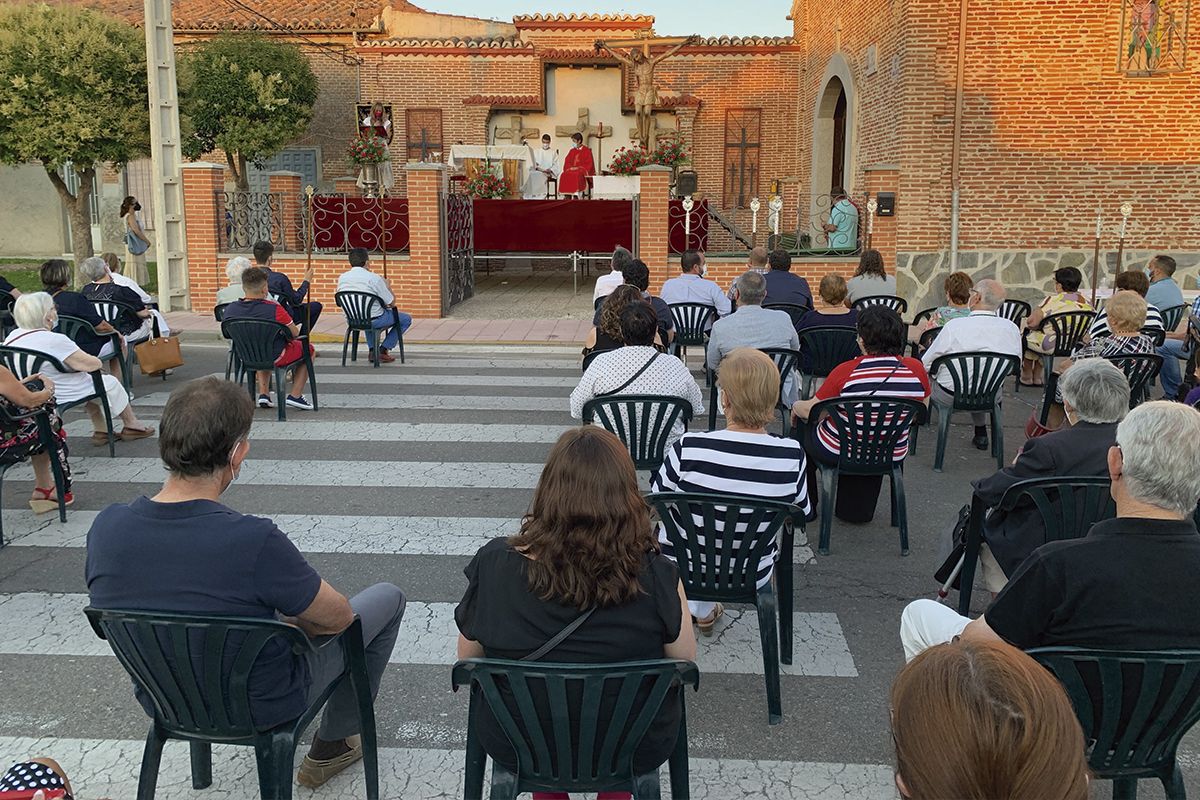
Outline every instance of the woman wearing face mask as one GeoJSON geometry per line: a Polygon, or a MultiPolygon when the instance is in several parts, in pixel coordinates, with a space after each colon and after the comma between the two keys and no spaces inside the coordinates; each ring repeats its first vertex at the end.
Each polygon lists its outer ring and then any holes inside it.
{"type": "Polygon", "coordinates": [[[141,215],[141,205],[134,196],[126,196],[121,205],[119,213],[125,229],[126,253],[126,265],[132,265],[130,277],[140,285],[145,285],[148,281],[148,274],[146,264],[146,253],[150,246],[150,241],[144,231],[141,215]]]}
{"type": "Polygon", "coordinates": [[[556,179],[562,171],[558,151],[551,148],[551,138],[549,134],[544,134],[541,139],[541,146],[537,149],[532,149],[532,154],[533,163],[525,186],[524,199],[546,199],[548,192],[548,182],[550,178],[556,179]]]}
{"type": "MultiPolygon", "coordinates": [[[[53,330],[57,322],[57,311],[52,297],[43,291],[21,295],[12,310],[17,327],[4,341],[4,345],[52,356],[68,369],[64,373],[48,363],[41,364],[40,371],[54,384],[54,398],[59,406],[74,402],[93,393],[94,387],[90,373],[101,368],[102,360],[85,352],[70,338],[53,330]]],[[[129,398],[120,381],[112,375],[103,373],[102,378],[111,413],[120,417],[124,425],[119,438],[126,441],[145,438],[153,435],[154,429],[140,421],[133,411],[129,398]]],[[[108,441],[104,416],[97,402],[93,399],[85,404],[93,426],[92,441],[94,445],[106,445],[108,441]]]]}
{"type": "Polygon", "coordinates": [[[360,125],[360,135],[373,135],[384,140],[384,161],[380,163],[378,168],[380,186],[390,192],[394,188],[395,178],[393,173],[389,147],[393,136],[391,117],[382,103],[377,101],[372,105],[370,113],[362,118],[360,125]]]}

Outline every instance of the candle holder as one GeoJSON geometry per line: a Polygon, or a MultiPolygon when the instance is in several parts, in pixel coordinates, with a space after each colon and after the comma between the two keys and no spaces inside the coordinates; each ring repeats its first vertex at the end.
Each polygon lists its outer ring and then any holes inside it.
{"type": "Polygon", "coordinates": [[[873,197],[868,199],[866,204],[867,212],[867,228],[866,245],[867,249],[871,249],[872,245],[873,229],[874,220],[878,207],[878,200],[873,197]]]}
{"type": "Polygon", "coordinates": [[[752,247],[757,247],[757,238],[758,216],[761,206],[761,202],[757,196],[751,199],[749,206],[752,214],[752,247]]]}

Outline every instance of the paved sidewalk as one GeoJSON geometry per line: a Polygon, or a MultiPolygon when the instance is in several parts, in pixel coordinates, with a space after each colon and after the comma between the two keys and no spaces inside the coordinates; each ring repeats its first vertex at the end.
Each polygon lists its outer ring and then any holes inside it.
{"type": "MultiPolygon", "coordinates": [[[[452,344],[481,343],[509,344],[540,343],[583,344],[592,326],[589,319],[422,319],[415,321],[405,336],[405,343],[448,343],[452,344]]],[[[219,326],[211,313],[171,312],[165,315],[173,332],[187,332],[190,340],[219,336],[219,326]]],[[[345,331],[344,319],[341,313],[325,311],[316,324],[313,338],[315,342],[341,342],[345,331]]]]}

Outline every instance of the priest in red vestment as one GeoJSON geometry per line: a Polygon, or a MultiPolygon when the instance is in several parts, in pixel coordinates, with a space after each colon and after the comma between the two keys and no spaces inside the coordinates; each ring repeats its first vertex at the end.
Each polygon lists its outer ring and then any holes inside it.
{"type": "Polygon", "coordinates": [[[583,144],[583,136],[577,131],[571,137],[574,145],[565,158],[561,175],[558,182],[558,187],[561,194],[581,196],[589,187],[587,178],[596,174],[592,151],[583,144]]]}

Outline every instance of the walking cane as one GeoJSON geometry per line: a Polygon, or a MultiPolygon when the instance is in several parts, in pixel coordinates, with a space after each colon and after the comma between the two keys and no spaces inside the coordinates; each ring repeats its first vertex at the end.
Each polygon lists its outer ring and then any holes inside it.
{"type": "Polygon", "coordinates": [[[960,574],[964,566],[966,557],[965,553],[960,558],[947,580],[937,592],[937,597],[939,601],[945,600],[950,590],[960,574]]]}

